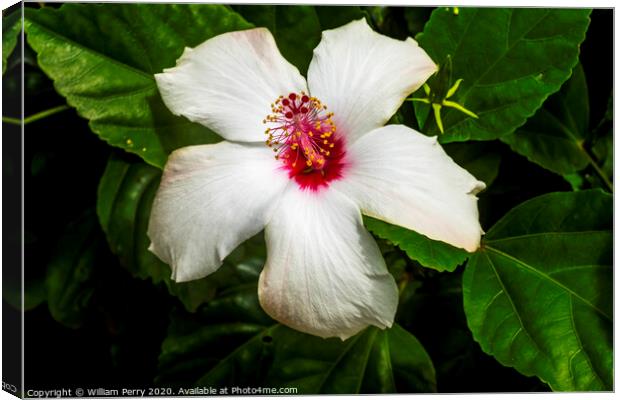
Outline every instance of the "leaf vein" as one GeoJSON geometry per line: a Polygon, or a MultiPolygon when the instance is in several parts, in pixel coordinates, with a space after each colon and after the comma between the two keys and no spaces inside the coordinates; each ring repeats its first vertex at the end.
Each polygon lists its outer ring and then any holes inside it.
{"type": "Polygon", "coordinates": [[[549,281],[575,297],[596,311],[610,321],[613,319],[609,315],[586,299],[581,296],[560,282],[548,275],[542,272],[513,256],[493,247],[487,246],[486,249],[506,258],[507,258],[523,268],[549,281]]]}

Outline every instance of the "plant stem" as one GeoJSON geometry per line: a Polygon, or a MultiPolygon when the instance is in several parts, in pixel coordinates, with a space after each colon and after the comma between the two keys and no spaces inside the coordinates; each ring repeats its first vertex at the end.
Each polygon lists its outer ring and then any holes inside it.
{"type": "MultiPolygon", "coordinates": [[[[52,115],[66,110],[70,108],[68,105],[62,105],[46,110],[45,110],[27,117],[23,120],[23,124],[25,125],[47,117],[52,115]]],[[[21,125],[22,121],[18,118],[8,117],[3,116],[1,121],[8,123],[16,125],[21,125]]]]}

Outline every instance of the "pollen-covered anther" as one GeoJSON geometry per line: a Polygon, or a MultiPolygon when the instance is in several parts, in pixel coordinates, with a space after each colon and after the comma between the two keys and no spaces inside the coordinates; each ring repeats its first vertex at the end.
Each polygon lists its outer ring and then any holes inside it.
{"type": "Polygon", "coordinates": [[[269,126],[265,132],[268,136],[266,144],[276,152],[276,159],[281,161],[290,168],[295,169],[301,160],[307,168],[303,172],[321,171],[328,165],[329,158],[333,151],[327,150],[335,147],[336,141],[328,140],[336,131],[336,127],[332,119],[333,113],[327,112],[327,107],[318,99],[303,92],[279,96],[271,105],[272,113],[263,120],[269,126]]]}

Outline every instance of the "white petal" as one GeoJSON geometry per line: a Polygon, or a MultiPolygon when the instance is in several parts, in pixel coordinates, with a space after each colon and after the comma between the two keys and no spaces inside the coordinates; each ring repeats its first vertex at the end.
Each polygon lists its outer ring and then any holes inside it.
{"type": "Polygon", "coordinates": [[[374,325],[383,328],[391,326],[397,308],[398,292],[394,280],[388,272],[384,261],[376,243],[363,226],[359,210],[346,196],[332,190],[324,190],[317,192],[300,190],[292,185],[281,200],[279,208],[265,229],[268,254],[267,262],[259,280],[259,299],[266,312],[275,319],[297,330],[323,337],[339,336],[343,341],[369,325],[374,325]]]}
{"type": "Polygon", "coordinates": [[[239,141],[264,141],[264,126],[261,121],[272,111],[270,105],[280,95],[306,90],[306,84],[296,67],[286,61],[280,53],[270,32],[265,27],[247,30],[225,33],[210,39],[193,49],[187,48],[174,68],[165,69],[163,73],[154,75],[166,106],[176,115],[182,115],[195,122],[203,124],[228,140],[239,141]]]}
{"type": "Polygon", "coordinates": [[[324,31],[321,41],[314,51],[314,56],[308,69],[308,84],[312,95],[321,100],[334,115],[333,119],[339,132],[349,137],[349,143],[373,129],[384,125],[400,106],[407,95],[415,91],[435,72],[437,67],[423,49],[419,48],[416,41],[410,38],[404,41],[399,41],[377,33],[370,28],[364,18],[336,29],[324,31]]]}
{"type": "Polygon", "coordinates": [[[148,230],[148,235],[152,242],[150,250],[172,267],[172,279],[179,282],[201,278],[215,271],[221,264],[224,258],[242,242],[261,231],[269,219],[276,202],[289,180],[273,157],[273,153],[265,145],[238,144],[222,142],[214,145],[191,146],[180,149],[171,154],[165,167],[160,186],[153,204],[148,230]]]}
{"type": "Polygon", "coordinates": [[[347,150],[350,165],[343,180],[333,182],[333,187],[347,194],[357,202],[364,214],[413,230],[435,240],[443,241],[471,252],[478,248],[482,231],[479,223],[476,194],[486,186],[455,163],[444,151],[434,137],[428,137],[402,125],[389,125],[373,131],[362,137],[347,150]]]}

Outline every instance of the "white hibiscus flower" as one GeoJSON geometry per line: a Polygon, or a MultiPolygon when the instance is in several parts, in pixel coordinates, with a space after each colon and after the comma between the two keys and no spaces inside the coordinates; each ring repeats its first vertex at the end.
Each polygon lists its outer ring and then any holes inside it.
{"type": "Polygon", "coordinates": [[[375,242],[362,223],[362,213],[474,252],[478,248],[481,234],[475,194],[485,186],[447,156],[434,137],[428,137],[402,125],[383,126],[401,105],[406,96],[419,88],[437,67],[411,37],[402,42],[373,32],[364,19],[324,32],[308,70],[308,83],[295,67],[282,57],[269,30],[260,28],[222,34],[184,52],[175,67],[155,76],[164,101],[172,112],[209,127],[227,140],[216,144],[185,147],[170,154],[153,206],[148,231],[152,244],[150,250],[172,267],[172,279],[181,282],[202,278],[218,270],[224,258],[242,242],[264,229],[268,255],[260,277],[258,292],[261,305],[271,317],[295,329],[323,337],[337,336],[344,340],[372,324],[383,329],[392,325],[398,302],[398,291],[375,242]]]}

